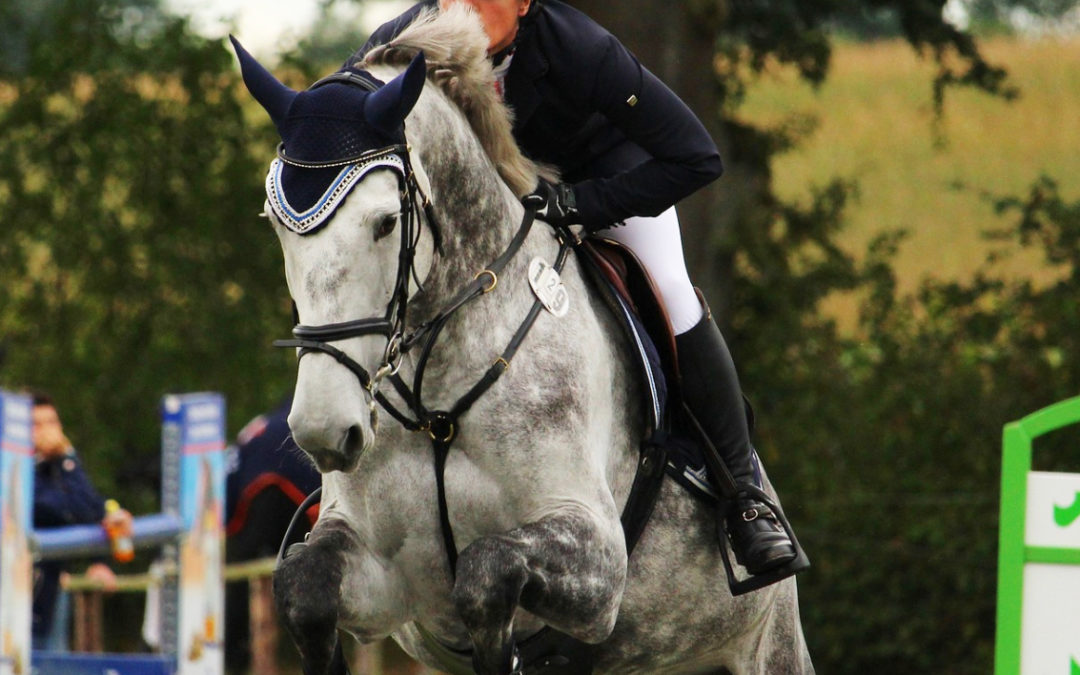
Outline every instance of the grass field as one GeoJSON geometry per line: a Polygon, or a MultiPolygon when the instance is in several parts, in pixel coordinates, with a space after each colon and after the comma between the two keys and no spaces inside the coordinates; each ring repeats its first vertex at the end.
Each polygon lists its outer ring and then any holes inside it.
{"type": "MultiPolygon", "coordinates": [[[[767,75],[751,89],[739,116],[756,123],[777,124],[795,114],[810,114],[818,119],[818,127],[802,144],[775,162],[775,186],[780,197],[806,202],[810,187],[838,176],[858,181],[861,198],[849,208],[847,229],[841,241],[856,254],[880,231],[902,228],[911,231],[895,263],[902,290],[912,290],[923,277],[966,278],[982,262],[990,245],[979,235],[988,228],[1001,228],[1016,220],[994,212],[992,198],[1023,195],[1042,173],[1057,179],[1065,199],[1080,199],[1080,39],[1031,42],[999,38],[982,43],[990,62],[1005,66],[1021,97],[1011,102],[969,90],[950,91],[939,134],[935,135],[931,82],[936,68],[930,59],[921,59],[904,41],[837,45],[831,72],[825,84],[816,91],[787,73],[767,75]]],[[[1027,255],[1008,260],[1004,268],[1009,275],[1049,276],[1037,256],[1027,255]]],[[[830,305],[843,314],[848,302],[830,305]]]]}

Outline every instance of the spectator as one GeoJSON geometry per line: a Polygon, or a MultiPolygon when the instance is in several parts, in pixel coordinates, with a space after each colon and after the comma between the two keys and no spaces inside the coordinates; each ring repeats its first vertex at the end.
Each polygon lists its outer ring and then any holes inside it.
{"type": "MultiPolygon", "coordinates": [[[[104,528],[107,518],[103,499],[95,489],[84,471],[72,445],[64,433],[57,410],[51,398],[37,392],[33,395],[32,432],[35,456],[33,524],[36,529],[82,524],[101,523],[104,528]]],[[[65,564],[60,561],[42,561],[35,566],[32,632],[33,648],[66,652],[70,610],[67,596],[60,588],[60,580],[65,564]]],[[[102,561],[96,561],[87,568],[86,575],[101,584],[106,591],[115,590],[116,578],[109,566],[102,561]]],[[[131,513],[121,509],[107,516],[111,526],[114,520],[130,533],[132,523],[131,513]]]]}

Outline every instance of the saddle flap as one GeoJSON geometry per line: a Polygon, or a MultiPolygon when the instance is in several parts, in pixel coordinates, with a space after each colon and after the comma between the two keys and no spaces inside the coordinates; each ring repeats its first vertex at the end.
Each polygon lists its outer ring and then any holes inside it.
{"type": "Polygon", "coordinates": [[[614,240],[593,236],[584,240],[581,246],[623,300],[641,321],[656,347],[661,359],[661,364],[670,381],[678,382],[679,374],[675,337],[670,318],[655,283],[647,271],[631,250],[614,240]]]}

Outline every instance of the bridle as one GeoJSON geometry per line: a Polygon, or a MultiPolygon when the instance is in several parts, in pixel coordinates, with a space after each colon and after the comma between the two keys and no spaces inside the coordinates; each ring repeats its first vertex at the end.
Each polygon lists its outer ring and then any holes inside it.
{"type": "MultiPolygon", "coordinates": [[[[322,325],[297,324],[292,331],[294,339],[273,341],[276,347],[299,349],[298,359],[314,351],[330,355],[355,375],[370,398],[369,405],[374,417],[377,404],[410,431],[428,431],[433,441],[449,442],[455,436],[455,421],[505,370],[542,306],[538,299],[503,354],[475,387],[469,391],[449,413],[428,410],[422,403],[422,390],[425,368],[439,334],[451,316],[473,300],[495,289],[501,272],[522,246],[534,221],[536,207],[526,207],[520,227],[505,251],[457,292],[442,310],[410,332],[406,332],[409,302],[410,279],[417,279],[417,286],[422,286],[415,272],[415,259],[421,228],[421,210],[435,241],[435,249],[442,253],[441,231],[430,200],[419,185],[411,164],[409,145],[395,144],[331,162],[301,162],[288,157],[280,145],[277,156],[281,161],[302,168],[328,168],[369,161],[392,154],[400,158],[404,171],[399,174],[403,207],[397,273],[393,291],[384,315],[322,325]],[[379,335],[388,339],[382,359],[374,374],[332,343],[352,338],[379,335]],[[398,374],[404,355],[418,345],[420,349],[413,383],[410,387],[398,374]],[[383,380],[389,380],[408,407],[411,415],[399,409],[378,390],[383,380]]],[[[567,230],[556,264],[556,269],[561,270],[572,244],[581,241],[567,230]]]]}
{"type": "Polygon", "coordinates": [[[296,324],[292,332],[295,339],[274,341],[274,347],[299,348],[299,358],[314,351],[328,354],[354,373],[371,399],[372,410],[377,399],[385,408],[388,404],[378,392],[379,383],[388,376],[396,374],[400,367],[403,354],[405,324],[410,296],[410,279],[417,279],[417,285],[422,287],[415,270],[416,253],[421,231],[420,222],[422,209],[438,250],[442,248],[441,233],[429,199],[421,190],[411,164],[408,144],[395,144],[331,162],[303,162],[289,158],[280,144],[277,153],[279,160],[295,167],[312,169],[333,168],[374,161],[390,156],[396,156],[404,168],[398,175],[402,205],[398,267],[391,297],[383,315],[335,323],[319,325],[296,324]],[[381,335],[388,340],[382,360],[373,376],[364,366],[330,343],[352,338],[381,335]]]}
{"type": "MultiPolygon", "coordinates": [[[[495,289],[503,269],[522,247],[534,223],[537,204],[526,205],[519,228],[504,251],[461,288],[437,314],[407,332],[410,280],[416,277],[415,264],[422,217],[431,231],[436,251],[443,254],[440,228],[430,200],[418,183],[410,158],[411,147],[405,142],[371,150],[353,156],[325,162],[302,161],[289,157],[281,144],[277,152],[279,161],[303,169],[340,168],[393,156],[399,161],[383,163],[398,173],[402,204],[402,219],[397,273],[393,291],[384,315],[322,325],[296,324],[292,339],[274,341],[276,347],[298,349],[298,359],[314,352],[328,354],[353,373],[367,393],[374,423],[377,419],[377,404],[409,431],[427,432],[433,444],[441,524],[452,574],[456,566],[457,555],[445,500],[444,469],[450,446],[457,434],[459,418],[505,373],[519,347],[545,305],[537,298],[503,352],[471,388],[448,410],[429,410],[423,403],[422,390],[426,367],[439,336],[449,319],[473,300],[495,289]],[[381,361],[373,374],[333,343],[352,338],[378,335],[388,340],[381,361]],[[404,355],[418,348],[412,385],[408,385],[399,374],[404,355]],[[390,381],[408,410],[402,411],[378,389],[383,381],[390,381]]],[[[581,240],[567,228],[556,228],[555,235],[561,245],[553,268],[560,273],[572,248],[581,240]]],[[[339,72],[315,83],[312,88],[331,82],[344,82],[374,90],[380,85],[354,71],[339,72]]]]}
{"type": "MultiPolygon", "coordinates": [[[[284,143],[279,143],[276,156],[284,164],[303,169],[339,168],[375,163],[382,159],[395,158],[400,161],[400,170],[396,164],[383,164],[397,173],[402,205],[398,267],[391,297],[383,315],[323,325],[299,325],[294,302],[294,314],[298,321],[293,330],[294,339],[273,341],[274,347],[299,348],[298,358],[313,352],[327,353],[351,371],[358,379],[370,398],[369,405],[375,421],[377,400],[384,408],[393,408],[378,391],[379,383],[388,376],[396,374],[402,362],[405,325],[410,295],[410,279],[415,279],[418,286],[423,287],[415,271],[416,253],[421,231],[420,222],[423,211],[437,251],[442,251],[442,236],[430,200],[421,188],[411,164],[410,149],[407,143],[394,144],[329,161],[305,161],[289,157],[284,148],[284,143]],[[352,338],[380,335],[387,339],[382,360],[373,375],[361,364],[330,343],[352,338]]],[[[375,92],[382,85],[362,72],[341,71],[315,82],[308,90],[336,82],[357,86],[375,92]]]]}
{"type": "MultiPolygon", "coordinates": [[[[477,274],[434,316],[407,333],[410,279],[422,285],[415,272],[416,251],[421,231],[421,218],[425,219],[433,237],[436,251],[443,255],[441,230],[430,200],[419,184],[410,159],[411,147],[406,143],[398,143],[329,161],[305,161],[289,157],[281,143],[276,154],[281,162],[302,169],[340,168],[374,162],[393,156],[397,161],[382,164],[398,173],[402,204],[402,217],[397,273],[393,291],[384,315],[322,325],[297,324],[293,330],[293,339],[275,341],[273,346],[299,349],[298,358],[314,352],[324,353],[334,358],[356,376],[367,394],[374,421],[378,418],[376,404],[410,431],[426,431],[434,443],[444,443],[447,451],[457,431],[457,420],[505,371],[525,336],[544,306],[537,300],[502,354],[475,385],[448,411],[429,410],[422,402],[423,380],[426,366],[438,337],[450,317],[473,300],[495,289],[501,272],[523,244],[532,227],[537,205],[527,206],[517,232],[503,253],[477,274]],[[349,338],[382,335],[387,341],[382,360],[373,373],[333,344],[349,338]],[[403,356],[415,348],[419,348],[414,378],[411,387],[398,375],[403,356]],[[391,382],[409,410],[403,412],[378,390],[383,380],[391,382]]],[[[382,86],[364,74],[354,71],[341,71],[316,82],[311,89],[333,82],[347,83],[373,91],[382,86]]],[[[555,231],[561,245],[554,267],[560,272],[570,251],[581,240],[566,227],[555,231]]]]}
{"type": "MultiPolygon", "coordinates": [[[[289,158],[279,146],[278,155],[281,160],[303,168],[324,168],[396,153],[406,170],[400,175],[403,202],[401,236],[397,275],[393,293],[383,316],[315,326],[299,324],[293,328],[294,339],[274,341],[274,347],[299,348],[298,359],[314,351],[330,355],[354,374],[370,397],[369,405],[375,417],[377,404],[408,430],[426,432],[433,443],[441,524],[452,575],[456,567],[457,554],[445,499],[444,469],[447,456],[458,429],[458,420],[507,370],[513,357],[544,306],[538,297],[503,352],[476,383],[448,410],[430,410],[423,404],[422,391],[425,370],[440,333],[452,316],[473,300],[495,289],[502,271],[523,245],[534,223],[536,205],[526,206],[520,226],[505,250],[458,291],[440,311],[410,332],[406,332],[409,302],[409,280],[415,276],[414,266],[422,211],[433,234],[436,248],[442,253],[440,230],[430,201],[419,186],[409,158],[410,147],[406,144],[398,144],[365,152],[357,156],[333,162],[297,162],[289,158]],[[332,343],[351,338],[379,335],[388,338],[383,358],[374,375],[332,343]],[[411,386],[401,378],[399,371],[404,355],[416,347],[420,349],[411,386]],[[403,412],[379,391],[380,382],[388,379],[409,409],[403,412]]],[[[567,228],[557,228],[555,234],[561,245],[553,267],[560,273],[572,248],[581,240],[567,228]]]]}

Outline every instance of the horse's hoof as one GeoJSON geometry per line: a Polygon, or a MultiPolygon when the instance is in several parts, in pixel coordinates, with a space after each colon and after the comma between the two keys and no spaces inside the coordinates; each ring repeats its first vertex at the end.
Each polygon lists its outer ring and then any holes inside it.
{"type": "Polygon", "coordinates": [[[479,675],[524,675],[523,663],[516,645],[511,641],[500,650],[500,655],[495,659],[485,659],[481,649],[473,649],[473,669],[479,675]]]}

